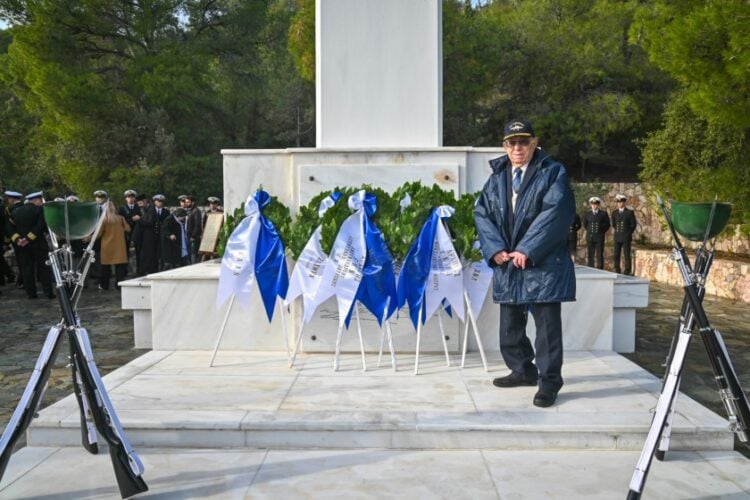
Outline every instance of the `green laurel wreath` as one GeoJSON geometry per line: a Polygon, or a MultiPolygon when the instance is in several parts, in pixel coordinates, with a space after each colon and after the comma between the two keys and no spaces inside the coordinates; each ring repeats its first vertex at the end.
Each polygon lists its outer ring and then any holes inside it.
{"type": "MultiPolygon", "coordinates": [[[[291,238],[292,229],[294,225],[292,221],[290,209],[278,200],[277,196],[271,196],[271,201],[263,210],[263,214],[274,224],[285,247],[291,238]]],[[[223,257],[228,239],[239,224],[246,216],[244,210],[245,202],[242,202],[240,206],[234,210],[231,214],[227,214],[219,235],[219,239],[216,251],[219,257],[223,257]]]]}
{"type": "MultiPolygon", "coordinates": [[[[477,237],[473,217],[474,206],[478,193],[465,194],[456,201],[452,192],[444,190],[437,185],[426,187],[417,181],[403,184],[391,195],[382,189],[365,184],[359,187],[338,187],[333,190],[342,193],[337,204],[328,209],[322,218],[318,215],[319,203],[333,191],[324,191],[313,197],[307,205],[301,207],[293,222],[288,208],[272,195],[271,202],[264,210],[264,215],[274,223],[289,254],[294,260],[298,259],[314,230],[322,224],[321,245],[324,252],[329,254],[342,223],[352,213],[348,206],[348,197],[363,189],[377,197],[377,210],[371,219],[381,230],[395,262],[402,261],[434,207],[447,204],[457,209],[447,224],[457,253],[465,262],[481,260],[481,253],[473,247],[477,237]],[[403,209],[400,202],[408,193],[412,203],[403,209]]],[[[231,214],[227,214],[217,246],[217,253],[222,256],[230,235],[245,216],[244,203],[231,214]]]]}

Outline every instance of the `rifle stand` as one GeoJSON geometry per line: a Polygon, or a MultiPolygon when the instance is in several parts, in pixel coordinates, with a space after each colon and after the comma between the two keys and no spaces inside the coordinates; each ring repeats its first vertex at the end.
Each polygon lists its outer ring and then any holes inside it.
{"type": "Polygon", "coordinates": [[[662,389],[648,434],[629,486],[628,500],[640,499],[653,457],[663,459],[668,447],[675,401],[687,352],[692,336],[693,324],[697,323],[700,334],[711,364],[721,397],[728,415],[731,428],[742,442],[748,442],[748,426],[750,422],[750,404],[741,386],[720,333],[710,325],[702,303],[705,282],[711,261],[712,253],[705,253],[705,242],[722,230],[728,217],[728,209],[724,207],[727,214],[721,227],[714,227],[717,205],[716,201],[711,205],[701,249],[696,260],[696,274],[692,269],[686,251],[680,241],[674,224],[660,197],[658,201],[672,233],[674,244],[673,257],[679,267],[684,282],[685,298],[677,334],[674,340],[662,389]]]}
{"type": "Polygon", "coordinates": [[[99,233],[103,217],[99,217],[99,208],[93,203],[52,202],[45,204],[45,218],[50,229],[49,242],[50,246],[49,259],[57,290],[57,296],[63,315],[61,322],[51,328],[22,397],[0,439],[0,480],[10,460],[15,445],[27,430],[35,416],[45,390],[62,341],[63,333],[67,334],[70,346],[70,355],[74,392],[79,406],[81,419],[82,443],[85,449],[93,454],[98,454],[97,431],[107,443],[120,493],[123,499],[147,491],[148,487],[141,477],[144,471],[143,465],[127,439],[96,366],[87,331],[81,325],[76,309],[87,273],[94,257],[93,245],[99,233]],[[77,267],[73,267],[72,252],[69,243],[71,237],[79,239],[94,231],[84,257],[77,267]],[[60,248],[55,235],[57,231],[67,242],[60,248]],[[74,230],[84,234],[70,234],[74,230]]]}

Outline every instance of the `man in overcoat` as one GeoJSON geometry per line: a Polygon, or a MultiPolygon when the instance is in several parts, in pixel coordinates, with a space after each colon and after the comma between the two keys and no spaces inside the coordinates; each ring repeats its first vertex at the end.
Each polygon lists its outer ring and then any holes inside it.
{"type": "Polygon", "coordinates": [[[561,302],[575,300],[575,273],[566,245],[568,231],[575,215],[575,203],[565,167],[540,149],[531,124],[525,120],[511,120],[504,128],[503,144],[507,155],[491,160],[492,173],[477,201],[474,217],[482,248],[483,257],[494,270],[493,300],[500,305],[500,347],[502,356],[511,373],[492,381],[497,387],[539,386],[532,403],[540,407],[552,407],[563,384],[561,372],[563,359],[561,302]],[[534,315],[536,330],[535,349],[525,333],[529,311],[534,315]]]}

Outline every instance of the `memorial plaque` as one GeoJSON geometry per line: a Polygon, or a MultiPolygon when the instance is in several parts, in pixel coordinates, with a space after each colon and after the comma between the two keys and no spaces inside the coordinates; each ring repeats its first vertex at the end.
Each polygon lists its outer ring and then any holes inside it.
{"type": "Polygon", "coordinates": [[[215,253],[220,233],[223,223],[224,217],[224,213],[209,213],[207,216],[205,225],[203,231],[199,249],[199,253],[204,253],[211,254],[215,253]]]}

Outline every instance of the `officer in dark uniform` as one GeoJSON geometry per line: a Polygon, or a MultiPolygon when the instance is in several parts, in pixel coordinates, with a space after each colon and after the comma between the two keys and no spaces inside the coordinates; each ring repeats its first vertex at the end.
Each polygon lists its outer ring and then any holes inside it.
{"type": "Polygon", "coordinates": [[[131,243],[136,223],[141,219],[141,209],[136,203],[137,194],[133,189],[129,189],[124,192],[125,203],[118,208],[118,214],[124,218],[130,227],[130,231],[125,233],[126,254],[130,259],[130,253],[131,243]]]}
{"type": "Polygon", "coordinates": [[[41,282],[45,295],[49,298],[55,298],[52,288],[51,271],[45,262],[48,257],[48,247],[46,239],[47,226],[44,218],[42,192],[35,192],[26,196],[27,203],[12,212],[11,225],[12,229],[11,240],[17,245],[21,263],[25,290],[29,299],[37,299],[36,278],[41,282]]]}
{"type": "Polygon", "coordinates": [[[145,237],[145,230],[144,221],[152,208],[149,197],[141,193],[136,196],[136,203],[140,212],[140,216],[136,222],[133,231],[132,229],[131,240],[135,246],[136,264],[136,276],[142,276],[146,274],[144,266],[142,266],[141,261],[143,253],[143,244],[145,237]]]}
{"type": "Polygon", "coordinates": [[[614,230],[614,268],[616,273],[621,273],[621,257],[624,253],[624,275],[631,275],[632,272],[631,249],[632,236],[636,228],[637,224],[634,211],[626,207],[627,198],[623,193],[616,196],[617,207],[612,213],[612,222],[614,230]]]}
{"type": "Polygon", "coordinates": [[[581,229],[582,225],[580,216],[576,213],[574,217],[574,222],[570,225],[567,239],[567,243],[568,249],[574,261],[575,261],[576,251],[577,253],[578,231],[581,229]]]}
{"type": "Polygon", "coordinates": [[[11,239],[14,229],[11,225],[12,215],[13,211],[24,205],[22,200],[25,199],[21,193],[13,191],[5,191],[6,202],[6,206],[5,210],[6,214],[4,230],[7,239],[11,244],[11,248],[13,249],[18,270],[18,274],[16,278],[16,288],[23,288],[23,280],[21,258],[18,247],[11,239]]]}
{"type": "Polygon", "coordinates": [[[141,228],[140,234],[141,242],[141,252],[139,262],[139,275],[141,276],[160,271],[164,269],[164,244],[163,239],[164,235],[162,230],[164,222],[170,215],[169,210],[164,207],[165,200],[165,196],[161,194],[157,194],[152,197],[153,205],[143,209],[143,214],[140,222],[141,228]]]}
{"type": "Polygon", "coordinates": [[[594,268],[603,269],[603,253],[605,238],[606,234],[610,227],[610,220],[606,210],[600,209],[601,201],[599,197],[594,196],[589,199],[591,210],[587,211],[584,218],[584,223],[586,232],[587,250],[587,265],[594,268]]]}

